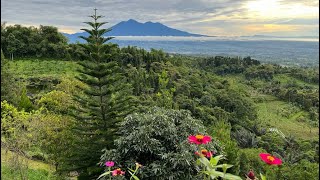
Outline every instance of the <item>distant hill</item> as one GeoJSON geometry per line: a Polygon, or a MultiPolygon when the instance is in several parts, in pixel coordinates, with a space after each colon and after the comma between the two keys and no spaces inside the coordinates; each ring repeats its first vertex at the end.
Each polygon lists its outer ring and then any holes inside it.
{"type": "MultiPolygon", "coordinates": [[[[199,37],[203,36],[205,37],[209,37],[206,35],[194,34],[172,28],[169,27],[157,22],[156,23],[148,21],[149,22],[141,23],[132,19],[131,19],[127,21],[123,21],[111,27],[112,29],[113,30],[105,34],[108,36],[180,36],[199,37]]],[[[72,43],[77,42],[75,41],[83,42],[82,39],[78,38],[78,36],[88,36],[88,33],[84,32],[80,33],[78,33],[72,34],[62,33],[69,38],[69,42],[72,43]]]]}

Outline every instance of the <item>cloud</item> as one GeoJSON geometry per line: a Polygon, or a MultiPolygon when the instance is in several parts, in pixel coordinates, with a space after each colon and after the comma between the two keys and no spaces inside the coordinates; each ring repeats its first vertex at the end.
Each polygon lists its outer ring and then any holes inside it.
{"type": "Polygon", "coordinates": [[[318,7],[319,5],[319,1],[317,0],[281,0],[280,3],[285,5],[290,4],[301,4],[307,6],[314,7],[318,7]]]}
{"type": "MultiPolygon", "coordinates": [[[[76,0],[2,0],[1,13],[2,21],[6,21],[10,24],[32,25],[36,26],[43,25],[52,25],[58,27],[60,31],[69,32],[78,32],[85,26],[82,22],[90,20],[88,15],[92,14],[94,8],[98,8],[98,13],[104,15],[104,20],[110,22],[105,27],[109,27],[121,21],[132,19],[142,22],[150,21],[163,23],[168,26],[182,30],[185,30],[194,33],[200,33],[212,35],[228,34],[249,35],[254,34],[259,29],[247,27],[261,27],[265,24],[281,24],[294,25],[287,27],[292,27],[302,25],[313,25],[313,23],[318,22],[319,16],[311,14],[310,17],[302,17],[303,11],[301,16],[283,17],[276,15],[270,16],[257,16],[247,8],[247,4],[253,0],[244,0],[240,1],[230,0],[169,0],[165,1],[151,0],[76,0]]],[[[299,5],[303,6],[306,10],[309,8],[313,9],[319,5],[318,1],[282,0],[276,1],[281,4],[281,8],[286,7],[295,7],[299,5]]],[[[304,33],[303,29],[299,28],[298,33],[304,33]]],[[[270,29],[277,31],[277,28],[270,29]]],[[[279,28],[285,26],[275,26],[279,28]]],[[[258,2],[262,0],[255,0],[258,2]]]]}

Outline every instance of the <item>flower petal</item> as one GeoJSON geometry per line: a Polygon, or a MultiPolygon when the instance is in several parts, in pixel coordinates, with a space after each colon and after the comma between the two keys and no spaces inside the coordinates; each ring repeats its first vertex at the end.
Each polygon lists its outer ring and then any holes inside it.
{"type": "Polygon", "coordinates": [[[202,143],[200,142],[199,142],[195,136],[190,136],[188,137],[189,143],[200,144],[202,143]]]}
{"type": "Polygon", "coordinates": [[[272,162],[272,164],[277,165],[281,165],[282,164],[282,160],[278,158],[274,158],[276,159],[272,162]]]}
{"type": "Polygon", "coordinates": [[[211,137],[209,136],[204,136],[204,138],[202,140],[203,144],[206,144],[210,142],[211,141],[211,137]]]}

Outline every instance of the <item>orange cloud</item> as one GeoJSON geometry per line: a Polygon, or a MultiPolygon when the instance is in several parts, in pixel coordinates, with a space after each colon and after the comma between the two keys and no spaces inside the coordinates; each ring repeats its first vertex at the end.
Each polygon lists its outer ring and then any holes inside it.
{"type": "Polygon", "coordinates": [[[283,31],[292,32],[301,30],[301,26],[295,25],[291,25],[273,24],[257,24],[255,25],[247,25],[242,27],[243,30],[249,32],[272,32],[283,31]]]}
{"type": "MultiPolygon", "coordinates": [[[[63,27],[58,27],[59,32],[61,32],[71,34],[77,32],[75,29],[63,27]]],[[[78,31],[80,31],[79,29],[78,31]]]]}

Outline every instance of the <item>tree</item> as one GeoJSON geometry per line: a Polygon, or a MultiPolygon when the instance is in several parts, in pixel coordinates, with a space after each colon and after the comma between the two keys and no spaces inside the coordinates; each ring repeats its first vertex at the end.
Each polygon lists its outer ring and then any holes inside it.
{"type": "Polygon", "coordinates": [[[6,100],[11,103],[15,105],[17,105],[19,100],[20,89],[21,89],[16,82],[13,75],[9,70],[9,66],[8,61],[9,60],[5,59],[2,49],[1,50],[1,101],[6,100]]]}
{"type": "Polygon", "coordinates": [[[73,169],[78,170],[84,174],[88,174],[89,176],[93,176],[101,170],[95,171],[96,164],[99,160],[101,154],[101,150],[105,148],[109,149],[109,148],[113,147],[113,141],[117,136],[116,131],[117,133],[118,124],[125,116],[134,111],[132,104],[133,102],[131,85],[127,83],[127,79],[122,74],[122,70],[115,61],[106,62],[106,59],[110,58],[109,54],[105,54],[106,50],[109,46],[102,45],[113,37],[105,38],[103,35],[112,29],[101,29],[99,28],[107,22],[98,22],[97,20],[103,16],[96,15],[96,8],[94,15],[90,16],[95,22],[84,22],[93,28],[91,29],[82,29],[90,34],[89,37],[79,36],[88,42],[80,45],[90,53],[85,61],[79,62],[81,68],[77,70],[81,74],[76,78],[86,85],[78,88],[83,92],[83,95],[76,95],[75,100],[81,105],[76,107],[73,114],[77,120],[76,128],[74,130],[79,138],[79,142],[76,143],[74,155],[69,159],[73,169]]]}
{"type": "Polygon", "coordinates": [[[33,109],[33,105],[28,96],[27,97],[27,92],[26,88],[23,88],[22,93],[21,91],[20,101],[18,107],[19,105],[19,108],[23,109],[28,112],[29,112],[33,109]]]}
{"type": "Polygon", "coordinates": [[[168,86],[169,78],[166,71],[164,69],[159,77],[159,90],[157,94],[156,93],[156,98],[159,106],[164,107],[171,109],[173,106],[173,93],[175,92],[175,88],[170,88],[170,89],[166,86],[168,86]]]}
{"type": "Polygon", "coordinates": [[[18,49],[19,49],[20,43],[21,42],[17,39],[15,37],[11,32],[8,36],[7,40],[8,42],[8,48],[7,46],[8,52],[9,52],[11,56],[11,60],[13,60],[14,52],[15,54],[18,49]]]}

